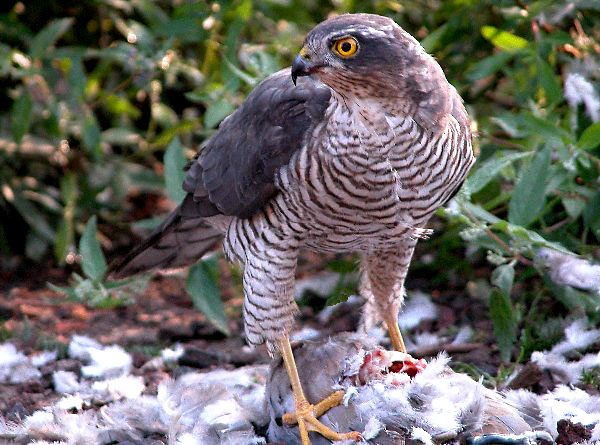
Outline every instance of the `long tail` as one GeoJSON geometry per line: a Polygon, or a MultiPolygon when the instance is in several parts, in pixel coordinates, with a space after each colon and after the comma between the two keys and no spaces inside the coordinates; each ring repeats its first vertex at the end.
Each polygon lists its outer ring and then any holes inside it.
{"type": "Polygon", "coordinates": [[[206,223],[204,219],[200,217],[191,218],[182,216],[179,207],[174,212],[170,214],[164,222],[136,248],[120,261],[111,267],[110,277],[117,279],[134,275],[154,269],[170,269],[190,265],[197,261],[206,253],[214,248],[221,240],[223,236],[220,231],[206,223]]]}

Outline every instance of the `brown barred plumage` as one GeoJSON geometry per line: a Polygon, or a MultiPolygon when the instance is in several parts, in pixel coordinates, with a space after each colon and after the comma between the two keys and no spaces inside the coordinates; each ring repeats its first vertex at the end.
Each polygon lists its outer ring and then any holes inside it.
{"type": "Polygon", "coordinates": [[[247,339],[252,345],[266,341],[271,345],[291,329],[296,308],[293,298],[294,274],[299,247],[332,252],[361,251],[364,277],[361,289],[368,302],[372,317],[382,319],[384,314],[399,312],[403,297],[403,284],[417,239],[426,233],[424,226],[435,210],[446,202],[460,186],[474,161],[468,117],[460,98],[437,64],[406,31],[387,18],[363,14],[341,16],[320,24],[308,35],[302,55],[295,61],[293,77],[302,76],[294,87],[289,68],[274,74],[256,88],[242,108],[226,119],[190,168],[183,188],[190,194],[171,218],[139,249],[133,252],[114,272],[119,277],[156,267],[169,267],[196,261],[217,239],[219,231],[224,234],[224,250],[230,259],[244,264],[244,313],[247,339]],[[361,47],[356,57],[346,59],[333,55],[330,43],[341,36],[353,36],[361,47]],[[200,248],[184,249],[190,239],[200,248]],[[198,226],[190,232],[192,222],[198,226]]]}

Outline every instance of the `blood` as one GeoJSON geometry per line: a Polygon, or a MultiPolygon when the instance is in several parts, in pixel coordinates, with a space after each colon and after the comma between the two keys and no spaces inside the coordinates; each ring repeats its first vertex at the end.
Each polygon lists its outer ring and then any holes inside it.
{"type": "MultiPolygon", "coordinates": [[[[427,362],[423,359],[416,359],[408,354],[395,351],[386,351],[379,348],[365,355],[358,374],[360,384],[365,384],[372,380],[383,380],[388,374],[406,374],[411,380],[420,372],[426,368],[427,362]]],[[[407,380],[399,379],[400,383],[407,380]]]]}

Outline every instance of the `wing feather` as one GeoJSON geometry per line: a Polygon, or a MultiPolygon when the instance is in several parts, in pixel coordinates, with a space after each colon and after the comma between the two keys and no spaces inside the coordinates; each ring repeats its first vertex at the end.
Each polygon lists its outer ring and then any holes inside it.
{"type": "Polygon", "coordinates": [[[198,216],[229,215],[245,218],[250,217],[277,193],[274,181],[276,170],[288,163],[294,152],[300,149],[314,126],[321,122],[331,96],[329,88],[314,79],[300,78],[296,87],[292,84],[289,67],[264,80],[248,97],[245,103],[222,123],[217,132],[189,168],[183,187],[188,192],[192,194],[198,210],[198,216]]]}

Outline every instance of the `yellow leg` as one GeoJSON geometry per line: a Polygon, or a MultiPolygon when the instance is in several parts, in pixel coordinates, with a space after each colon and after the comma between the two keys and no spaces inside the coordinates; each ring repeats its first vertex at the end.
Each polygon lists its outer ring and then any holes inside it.
{"type": "Polygon", "coordinates": [[[393,313],[385,317],[385,321],[387,326],[389,335],[393,346],[395,350],[406,353],[406,348],[398,325],[396,316],[393,313]]]}
{"type": "Polygon", "coordinates": [[[357,441],[361,440],[361,434],[358,432],[338,433],[321,423],[317,418],[331,408],[340,404],[344,393],[343,391],[336,391],[316,405],[311,405],[307,400],[304,394],[300,381],[288,336],[284,336],[279,341],[279,346],[291,384],[293,392],[295,405],[295,413],[286,413],[283,417],[283,421],[288,424],[298,423],[299,430],[301,435],[302,445],[310,445],[310,440],[308,435],[309,431],[316,431],[328,439],[333,440],[344,440],[351,439],[357,441]]]}

